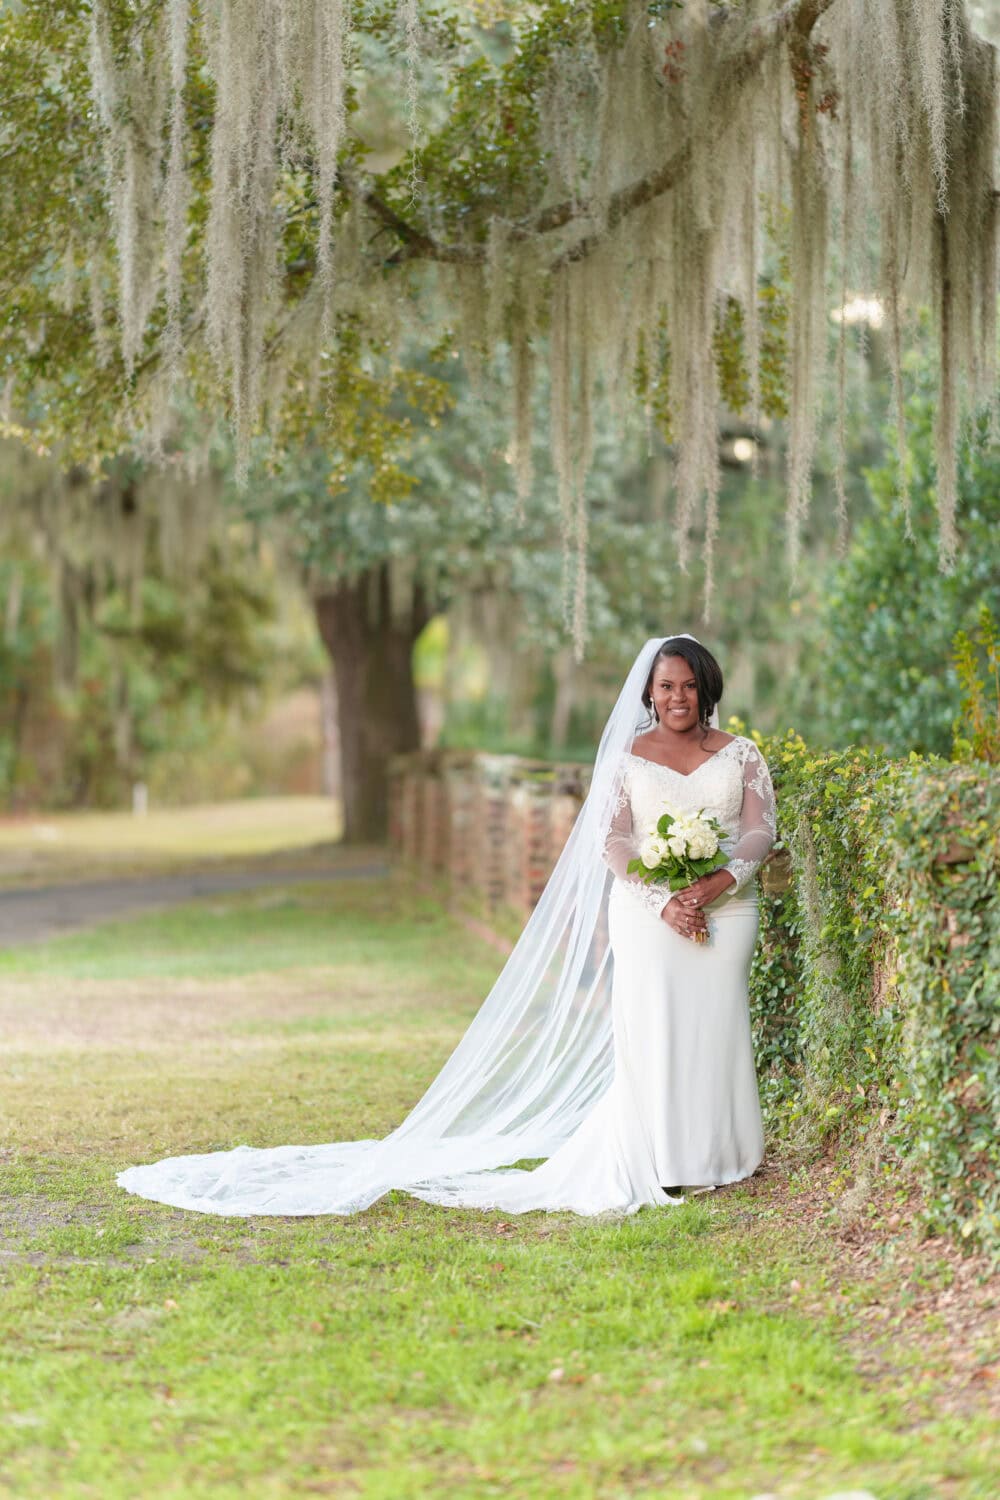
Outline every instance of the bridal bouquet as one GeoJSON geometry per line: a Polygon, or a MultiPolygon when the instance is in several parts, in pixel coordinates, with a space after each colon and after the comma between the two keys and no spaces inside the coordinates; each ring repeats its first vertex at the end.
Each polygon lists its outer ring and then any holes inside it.
{"type": "Polygon", "coordinates": [[[675,812],[667,808],[644,840],[638,857],[628,862],[627,873],[635,873],[647,884],[668,884],[670,891],[677,891],[691,884],[700,877],[726,864],[729,860],[720,847],[720,835],[723,831],[716,819],[704,815],[703,811],[693,816],[675,812]]]}

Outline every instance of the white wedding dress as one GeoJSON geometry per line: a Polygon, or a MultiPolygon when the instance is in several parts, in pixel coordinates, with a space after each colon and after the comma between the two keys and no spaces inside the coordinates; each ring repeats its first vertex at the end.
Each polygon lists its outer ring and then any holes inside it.
{"type": "Polygon", "coordinates": [[[502,972],[450,1058],[402,1124],[385,1139],[229,1150],[171,1158],[122,1171],[118,1183],[141,1197],[200,1212],[234,1216],[348,1214],[362,1210],[395,1187],[439,1205],[520,1211],[568,1209],[587,1216],[668,1203],[663,1187],[721,1185],[750,1175],[762,1158],[762,1129],[751,1045],[747,981],[759,921],[753,877],[775,838],[774,797],[766,765],[753,741],[735,736],[686,776],[636,755],[630,747],[645,718],[640,696],[663,638],[652,638],[637,655],[602,736],[588,797],[544,891],[502,972]],[[668,803],[675,809],[713,814],[724,830],[723,843],[736,884],[705,909],[710,941],[702,946],[672,930],[658,915],[670,895],[627,874],[627,864],[668,803]],[[535,1169],[511,1168],[510,1163],[546,1157],[535,1169]]]}
{"type": "Polygon", "coordinates": [[[754,875],[776,837],[774,795],[766,764],[753,741],[736,736],[687,776],[629,752],[624,759],[618,805],[605,842],[605,859],[615,875],[608,904],[609,937],[613,959],[612,1000],[615,1070],[611,1086],[573,1135],[545,1163],[529,1172],[494,1172],[485,1182],[479,1174],[445,1193],[416,1193],[433,1201],[499,1208],[509,1213],[562,1207],[586,1215],[666,1203],[663,1187],[721,1185],[750,1176],[763,1158],[763,1132],[751,1039],[747,978],[759,927],[754,875]],[[659,915],[671,895],[628,874],[626,866],[667,805],[681,812],[714,816],[725,831],[722,843],[736,884],[705,908],[710,940],[702,945],[676,932],[659,915]]]}

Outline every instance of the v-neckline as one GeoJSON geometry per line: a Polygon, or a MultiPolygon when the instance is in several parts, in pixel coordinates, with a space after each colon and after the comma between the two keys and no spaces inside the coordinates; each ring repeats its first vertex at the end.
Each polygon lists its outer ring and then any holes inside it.
{"type": "Polygon", "coordinates": [[[651,758],[636,754],[630,750],[627,754],[633,759],[669,772],[684,779],[688,779],[699,771],[737,742],[738,737],[734,736],[722,746],[689,772],[680,771],[664,763],[655,761],[651,758]]]}

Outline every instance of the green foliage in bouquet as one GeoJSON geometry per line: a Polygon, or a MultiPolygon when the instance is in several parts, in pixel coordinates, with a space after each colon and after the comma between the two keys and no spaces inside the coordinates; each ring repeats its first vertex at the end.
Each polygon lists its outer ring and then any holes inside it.
{"type": "MultiPolygon", "coordinates": [[[[648,866],[641,857],[634,858],[627,864],[627,872],[637,874],[645,884],[667,884],[670,890],[675,891],[685,888],[701,877],[725,865],[729,859],[718,844],[712,854],[696,857],[686,853],[680,855],[664,850],[659,862],[653,867],[648,866]]],[[[682,819],[667,811],[657,821],[656,834],[661,841],[671,837],[670,830],[678,823],[684,829],[696,822],[712,832],[718,842],[722,829],[715,818],[706,818],[701,809],[695,819],[682,819]]]]}

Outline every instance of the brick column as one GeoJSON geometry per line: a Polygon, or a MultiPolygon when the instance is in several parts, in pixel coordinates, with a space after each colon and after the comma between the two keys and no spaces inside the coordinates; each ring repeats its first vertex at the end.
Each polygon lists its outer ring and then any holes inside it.
{"type": "Polygon", "coordinates": [[[445,816],[445,789],[440,762],[436,759],[428,767],[423,782],[423,794],[421,836],[421,868],[438,875],[447,869],[448,854],[447,826],[445,816]]]}
{"type": "Polygon", "coordinates": [[[513,756],[483,755],[478,758],[474,826],[475,855],[470,884],[490,911],[501,905],[505,890],[504,866],[505,858],[505,842],[508,824],[508,800],[513,756]]]}
{"type": "Polygon", "coordinates": [[[552,767],[544,762],[520,761],[514,769],[510,805],[513,826],[508,831],[507,886],[506,903],[526,919],[537,903],[554,863],[551,847],[552,767]]]}
{"type": "Polygon", "coordinates": [[[471,882],[475,860],[476,816],[476,770],[473,756],[468,753],[453,752],[447,756],[444,771],[447,829],[447,874],[453,895],[457,895],[467,888],[471,882]]]}

